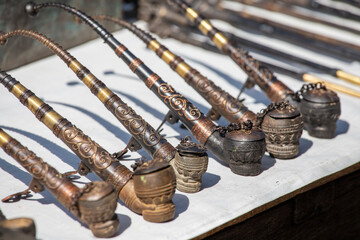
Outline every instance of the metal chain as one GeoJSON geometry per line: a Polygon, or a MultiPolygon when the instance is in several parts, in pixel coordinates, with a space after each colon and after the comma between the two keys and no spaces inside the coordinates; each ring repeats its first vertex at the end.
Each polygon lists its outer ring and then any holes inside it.
{"type": "Polygon", "coordinates": [[[252,130],[253,126],[253,123],[249,120],[248,120],[245,122],[242,121],[238,123],[230,123],[227,127],[217,126],[215,127],[214,132],[217,131],[221,134],[220,135],[224,137],[227,132],[230,132],[238,130],[243,130],[248,131],[252,130]]]}
{"type": "Polygon", "coordinates": [[[323,83],[319,82],[318,83],[314,83],[304,84],[299,91],[295,92],[294,96],[295,100],[301,100],[303,96],[304,93],[310,91],[314,89],[321,89],[326,90],[326,86],[323,83]]]}
{"type": "Polygon", "coordinates": [[[255,122],[255,124],[253,124],[257,127],[260,127],[262,123],[265,116],[270,112],[277,109],[284,109],[287,107],[291,106],[288,101],[280,101],[282,102],[272,103],[265,108],[261,110],[260,111],[257,115],[255,122]]]}
{"type": "Polygon", "coordinates": [[[188,136],[186,136],[183,138],[181,138],[180,143],[184,143],[183,144],[187,143],[191,143],[192,141],[191,137],[187,135],[188,136]]]}
{"type": "Polygon", "coordinates": [[[191,137],[190,136],[186,136],[183,138],[181,138],[179,145],[175,148],[180,152],[184,151],[191,149],[192,149],[193,152],[195,148],[197,149],[196,152],[204,152],[208,149],[206,147],[200,144],[193,142],[191,137]]]}

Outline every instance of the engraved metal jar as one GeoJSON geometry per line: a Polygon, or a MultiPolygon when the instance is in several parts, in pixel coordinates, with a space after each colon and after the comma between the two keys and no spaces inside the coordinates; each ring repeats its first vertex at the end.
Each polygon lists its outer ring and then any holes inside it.
{"type": "Polygon", "coordinates": [[[247,130],[242,129],[225,133],[224,146],[226,152],[227,150],[229,157],[229,166],[232,172],[236,174],[247,176],[254,176],[259,174],[261,170],[261,160],[265,152],[265,137],[263,132],[257,129],[247,130]]]}
{"type": "Polygon", "coordinates": [[[301,113],[303,117],[305,127],[310,135],[319,138],[325,138],[329,139],[335,136],[336,127],[336,123],[339,118],[341,111],[340,104],[340,100],[337,94],[333,91],[329,90],[325,88],[315,88],[302,93],[302,99],[299,104],[299,108],[301,113]]]}
{"type": "Polygon", "coordinates": [[[116,215],[114,213],[116,209],[117,203],[117,198],[114,189],[110,184],[106,182],[95,181],[84,186],[82,195],[79,197],[78,204],[81,220],[88,224],[90,229],[96,237],[106,238],[114,236],[119,226],[119,222],[116,215]]]}
{"type": "Polygon", "coordinates": [[[282,104],[278,107],[270,111],[264,116],[261,127],[265,135],[266,147],[267,150],[273,157],[281,159],[288,159],[293,158],[297,156],[299,152],[299,140],[302,134],[303,128],[303,122],[302,117],[300,113],[294,106],[287,104],[282,104]]]}
{"type": "Polygon", "coordinates": [[[202,182],[202,175],[206,172],[208,164],[208,156],[206,152],[206,148],[199,144],[192,142],[189,137],[185,137],[180,143],[177,147],[177,153],[175,154],[175,158],[171,163],[174,169],[176,176],[176,187],[179,191],[189,193],[194,193],[200,191],[202,182]]]}
{"type": "Polygon", "coordinates": [[[173,169],[165,160],[153,159],[153,160],[146,162],[136,169],[133,176],[136,196],[151,208],[143,210],[142,214],[145,220],[152,222],[164,222],[173,219],[175,215],[175,207],[172,201],[172,198],[175,192],[176,182],[176,177],[173,169]]]}

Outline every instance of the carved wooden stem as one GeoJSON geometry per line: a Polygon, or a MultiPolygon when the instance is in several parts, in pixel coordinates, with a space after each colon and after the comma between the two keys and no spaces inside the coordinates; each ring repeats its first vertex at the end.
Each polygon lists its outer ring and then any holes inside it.
{"type": "MultiPolygon", "coordinates": [[[[40,99],[33,93],[12,77],[4,72],[0,72],[0,82],[12,93],[19,99],[21,103],[25,106],[58,137],[78,156],[88,169],[92,170],[96,174],[105,181],[111,183],[119,194],[119,198],[132,210],[137,213],[141,214],[144,210],[156,208],[156,204],[152,205],[146,205],[136,196],[134,184],[132,178],[132,172],[116,160],[111,157],[109,153],[93,140],[70,122],[55,111],[47,104],[40,99]]],[[[169,182],[173,181],[169,178],[169,182]]]]}
{"type": "Polygon", "coordinates": [[[256,115],[243,104],[206,77],[193,68],[180,57],[158,42],[150,33],[146,32],[132,24],[126,21],[120,19],[102,15],[95,17],[95,19],[111,21],[128,29],[142,40],[147,46],[147,47],[153,51],[176,72],[206,100],[210,103],[213,108],[230,122],[237,123],[241,121],[245,121],[250,120],[254,122],[256,119],[256,115]]]}
{"type": "Polygon", "coordinates": [[[117,204],[114,190],[110,184],[102,182],[96,182],[88,184],[82,189],[80,189],[64,176],[55,169],[18,142],[18,141],[11,137],[0,128],[0,146],[6,153],[12,157],[28,171],[34,178],[37,183],[34,185],[36,193],[43,186],[55,196],[60,203],[64,206],[81,221],[89,225],[95,236],[102,237],[111,237],[118,231],[119,221],[114,213],[117,204]],[[92,200],[87,199],[92,195],[92,200]],[[92,209],[86,206],[92,205],[92,209]],[[107,225],[109,227],[99,227],[107,225]],[[103,211],[99,214],[100,209],[103,211]],[[35,185],[39,184],[42,186],[35,185]]]}
{"type": "Polygon", "coordinates": [[[152,157],[160,157],[170,162],[175,156],[175,148],[169,143],[148,123],[130,107],[125,103],[102,82],[98,79],[85,67],[79,62],[69,53],[56,43],[45,36],[36,32],[28,30],[16,30],[0,35],[0,42],[4,42],[11,37],[19,35],[29,37],[37,40],[57,54],[65,63],[90,90],[107,108],[120,122],[128,131],[144,148],[152,157]]]}
{"type": "Polygon", "coordinates": [[[222,33],[217,29],[211,25],[211,23],[200,15],[185,2],[181,0],[172,0],[172,2],[179,6],[184,13],[186,13],[186,17],[192,22],[197,25],[203,34],[208,36],[215,44],[218,48],[222,50],[231,57],[236,64],[252,79],[253,79],[266,94],[271,101],[275,102],[279,102],[284,99],[288,96],[293,94],[292,90],[279,80],[276,77],[269,69],[256,60],[243,49],[234,47],[222,33]]]}

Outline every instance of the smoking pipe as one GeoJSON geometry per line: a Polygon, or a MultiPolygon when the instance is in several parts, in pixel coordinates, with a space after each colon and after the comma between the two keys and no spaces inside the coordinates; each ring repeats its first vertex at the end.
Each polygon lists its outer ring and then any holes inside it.
{"type": "Polygon", "coordinates": [[[281,112],[281,118],[274,118],[275,112],[271,112],[269,116],[264,114],[260,117],[251,111],[240,101],[232,96],[227,92],[223,90],[212,81],[203,75],[187,63],[179,56],[173,53],[167,48],[156,40],[150,33],[144,31],[133,24],[120,19],[102,15],[94,18],[100,20],[105,20],[113,22],[129,30],[142,40],[147,46],[150,49],[166,62],[166,55],[170,55],[177,61],[171,62],[167,62],[170,67],[176,72],[191,86],[206,100],[210,103],[212,107],[209,112],[208,116],[213,120],[217,120],[222,114],[230,123],[236,123],[249,120],[257,124],[264,123],[263,127],[259,126],[265,134],[266,147],[270,154],[277,158],[287,159],[295,157],[299,151],[299,140],[302,133],[303,123],[300,113],[292,107],[278,104],[279,108],[271,110],[281,112]],[[267,121],[268,117],[274,120],[267,121]],[[265,122],[261,120],[265,118],[265,122]],[[280,105],[283,108],[280,110],[280,105]],[[270,125],[265,123],[271,123],[270,125]]]}
{"type": "Polygon", "coordinates": [[[266,46],[260,44],[244,38],[242,38],[233,34],[226,33],[224,34],[229,35],[229,39],[236,43],[241,44],[248,47],[253,48],[259,51],[268,53],[273,55],[279,57],[291,60],[318,70],[339,79],[347,81],[354,84],[360,85],[360,77],[349,73],[339,69],[326,66],[314,61],[308,60],[298,56],[287,53],[277,49],[266,46]]]}
{"type": "Polygon", "coordinates": [[[173,170],[165,160],[154,159],[138,167],[133,173],[97,143],[66,119],[50,107],[24,86],[5,72],[0,71],[0,83],[4,85],[25,106],[35,115],[37,119],[43,123],[81,159],[79,174],[84,175],[92,171],[103,180],[113,185],[117,196],[133,211],[139,214],[142,214],[145,220],[153,222],[163,222],[173,219],[175,212],[175,207],[172,201],[172,197],[175,191],[175,175],[173,170]],[[138,182],[140,178],[145,182],[138,182]]]}
{"type": "Polygon", "coordinates": [[[214,42],[216,46],[232,58],[232,59],[244,72],[248,74],[250,80],[255,82],[266,94],[269,99],[274,102],[278,102],[284,100],[288,100],[292,105],[297,106],[303,117],[305,127],[311,136],[322,138],[331,138],[335,137],[336,123],[340,115],[340,101],[336,93],[327,89],[322,84],[311,84],[299,91],[295,93],[275,76],[269,69],[256,60],[241,48],[233,46],[223,34],[219,30],[212,26],[210,22],[201,16],[185,2],[181,0],[168,0],[173,3],[181,9],[185,13],[187,18],[194,24],[198,26],[199,30],[210,38],[214,42]]]}
{"type": "MultiPolygon", "coordinates": [[[[173,118],[179,118],[191,132],[196,139],[214,154],[219,159],[229,164],[231,171],[237,174],[246,175],[257,175],[260,173],[261,159],[265,151],[265,145],[264,134],[256,128],[252,130],[252,124],[240,124],[236,127],[233,127],[228,131],[224,129],[220,135],[220,129],[197,108],[183,96],[175,91],[175,89],[168,84],[155,73],[151,70],[138,58],[134,55],[111,34],[91,17],[80,11],[67,5],[59,3],[49,3],[37,4],[30,2],[25,5],[26,12],[30,15],[35,15],[41,9],[45,7],[55,7],[63,9],[73,14],[90,26],[114,51],[145,84],[150,89],[157,95],[170,110],[173,118]]],[[[175,63],[176,59],[172,59],[170,55],[166,55],[167,61],[175,63]]]]}
{"type": "MultiPolygon", "coordinates": [[[[173,28],[173,24],[178,26],[178,22],[174,22],[167,20],[170,14],[166,14],[166,17],[155,18],[149,26],[150,30],[154,32],[160,36],[160,37],[173,38],[185,43],[186,43],[208,50],[212,51],[216,53],[225,54],[223,52],[206,39],[199,39],[198,33],[197,29],[187,24],[181,28],[181,32],[178,28],[173,28]]],[[[343,93],[352,96],[360,98],[360,92],[343,86],[338,84],[326,81],[300,69],[296,69],[293,65],[290,69],[290,67],[285,67],[278,64],[270,63],[271,62],[264,59],[259,61],[264,65],[270,68],[271,70],[281,72],[296,79],[296,80],[303,81],[310,83],[317,83],[321,82],[328,89],[343,93]]],[[[238,37],[228,32],[226,32],[225,35],[230,37],[231,40],[234,36],[236,38],[238,37]]],[[[248,84],[244,84],[237,98],[240,98],[240,95],[247,85],[248,84]]],[[[171,15],[177,14],[173,10],[171,15]]],[[[249,51],[253,50],[246,47],[249,51]]],[[[163,9],[161,7],[161,12],[163,9]]]]}
{"type": "Polygon", "coordinates": [[[285,41],[291,42],[296,45],[301,45],[309,49],[316,51],[321,51],[327,54],[331,54],[335,57],[341,56],[357,61],[360,57],[360,46],[344,41],[322,35],[316,32],[311,32],[297,27],[274,21],[270,19],[254,14],[250,11],[236,11],[231,7],[225,5],[219,4],[217,9],[214,12],[214,6],[209,7],[209,4],[201,4],[201,14],[209,18],[220,19],[240,28],[246,28],[252,31],[260,32],[265,35],[270,35],[273,37],[281,39],[285,41]]]}
{"type": "Polygon", "coordinates": [[[119,221],[115,212],[117,204],[115,191],[111,184],[97,181],[88,183],[81,189],[75,185],[61,173],[38,157],[31,151],[9,135],[0,128],[0,146],[7,154],[13,158],[29,172],[34,177],[27,190],[11,195],[1,201],[5,202],[28,195],[31,190],[37,193],[42,191],[46,188],[60,203],[82,222],[89,226],[91,230],[96,237],[111,237],[115,235],[119,227],[119,221]]]}
{"type": "MultiPolygon", "coordinates": [[[[164,138],[148,123],[130,107],[125,103],[102,82],[98,79],[84,66],[74,57],[55,42],[43,35],[33,31],[27,30],[17,30],[6,33],[0,33],[0,44],[4,44],[9,38],[16,36],[23,36],[32,38],[37,40],[43,44],[59,56],[65,63],[90,90],[106,107],[119,121],[128,131],[133,136],[125,149],[113,155],[119,158],[129,149],[134,152],[142,147],[155,159],[163,159],[173,165],[179,185],[178,189],[193,193],[199,191],[201,186],[201,180],[196,180],[198,175],[202,176],[206,172],[208,159],[194,154],[193,164],[190,163],[186,164],[182,157],[178,157],[177,160],[183,162],[182,169],[178,169],[178,165],[174,165],[176,149],[164,138]],[[186,178],[188,187],[185,189],[180,188],[186,178]],[[179,173],[185,171],[186,175],[179,173]],[[189,187],[192,183],[193,188],[189,187]],[[193,165],[196,165],[195,170],[193,165]]],[[[201,147],[199,144],[197,147],[201,147]]]]}
{"type": "Polygon", "coordinates": [[[176,149],[164,138],[149,124],[129,106],[124,102],[101,81],[95,76],[73,56],[52,40],[42,34],[29,30],[15,30],[7,33],[0,33],[0,44],[5,44],[8,39],[17,36],[22,36],[31,38],[37,40],[52,51],[63,60],[66,65],[75,73],[79,80],[83,82],[90,90],[106,107],[119,121],[133,137],[135,141],[130,141],[127,147],[132,151],[140,149],[143,146],[148,153],[155,158],[163,158],[169,162],[174,158],[176,149]],[[140,144],[141,146],[136,146],[140,144]]]}
{"type": "MultiPolygon", "coordinates": [[[[352,12],[347,9],[343,7],[336,7],[336,4],[334,4],[334,1],[329,1],[309,0],[275,0],[275,2],[281,2],[285,3],[290,4],[319,12],[320,12],[337,16],[344,18],[351,19],[356,21],[360,21],[360,14],[352,12]]],[[[346,2],[349,4],[353,5],[355,7],[359,8],[359,1],[357,0],[335,0],[335,1],[346,2]]]]}
{"type": "Polygon", "coordinates": [[[341,22],[334,22],[327,18],[321,17],[313,14],[313,11],[303,11],[300,8],[288,3],[277,1],[262,1],[254,0],[256,1],[250,0],[235,0],[243,4],[253,6],[271,11],[281,13],[298,18],[300,18],[311,22],[315,22],[330,26],[350,32],[357,34],[360,34],[359,30],[354,28],[350,25],[341,24],[341,22]]]}
{"type": "MultiPolygon", "coordinates": [[[[186,43],[208,50],[218,53],[225,54],[212,43],[210,39],[203,39],[198,30],[195,26],[191,26],[186,18],[181,14],[175,11],[168,9],[168,5],[151,5],[151,3],[142,2],[139,12],[141,18],[147,21],[149,30],[163,38],[173,38],[186,43]]],[[[335,67],[329,67],[285,52],[259,44],[248,39],[240,37],[229,32],[222,32],[235,46],[242,46],[246,51],[266,52],[271,55],[273,55],[277,58],[281,57],[287,59],[283,61],[291,60],[318,70],[342,80],[343,80],[360,85],[360,77],[344,71],[335,67]]],[[[337,84],[326,81],[306,72],[298,71],[298,74],[294,74],[292,70],[262,59],[260,62],[274,71],[280,71],[298,80],[312,83],[323,82],[328,89],[343,93],[357,97],[360,97],[360,92],[337,84]]],[[[250,88],[256,83],[252,84],[248,81],[250,85],[245,87],[250,88]]],[[[244,89],[244,85],[241,89],[240,95],[244,89]]]]}

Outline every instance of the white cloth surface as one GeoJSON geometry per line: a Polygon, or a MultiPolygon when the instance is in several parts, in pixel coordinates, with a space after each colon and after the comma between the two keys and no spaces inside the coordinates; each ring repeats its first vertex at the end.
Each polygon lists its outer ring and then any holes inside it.
{"type": "MultiPolygon", "coordinates": [[[[208,170],[203,177],[203,186],[200,192],[193,194],[188,194],[177,191],[173,200],[176,206],[176,215],[174,220],[166,223],[148,223],[140,216],[133,213],[119,202],[116,212],[120,220],[119,234],[113,239],[187,239],[197,236],[265,204],[317,180],[346,168],[358,162],[360,158],[360,112],[360,100],[340,93],[342,113],[337,125],[336,137],[330,140],[312,138],[305,130],[300,141],[300,156],[291,160],[278,160],[265,155],[262,161],[262,173],[255,177],[246,177],[233,174],[230,169],[210,155],[208,170]]],[[[111,153],[123,149],[130,137],[126,130],[116,119],[74,74],[57,56],[52,56],[9,72],[14,77],[74,124],[111,153]]],[[[154,127],[158,126],[167,112],[167,108],[128,68],[101,40],[97,39],[69,50],[74,56],[154,127]]],[[[0,125],[3,129],[61,172],[71,171],[77,168],[80,160],[13,96],[4,87],[0,87],[0,125]]],[[[33,195],[32,199],[12,203],[0,203],[0,208],[7,218],[23,217],[32,217],[36,221],[37,239],[95,239],[90,230],[77,221],[48,191],[33,195]]],[[[172,40],[158,40],[234,96],[236,96],[246,76],[228,57],[206,51],[172,40]]],[[[155,72],[206,113],[210,105],[151,51],[146,49],[143,43],[127,31],[123,30],[113,34],[155,72]]],[[[0,150],[0,198],[25,189],[32,178],[17,162],[0,150]]],[[[300,49],[309,59],[322,61],[330,66],[336,66],[360,76],[360,62],[348,63],[300,49]]],[[[244,93],[246,105],[255,112],[265,107],[270,103],[258,87],[244,93]]],[[[186,130],[181,129],[178,124],[172,126],[166,124],[163,133],[169,142],[176,146],[180,139],[191,134],[186,130]]],[[[304,83],[278,73],[279,78],[296,92],[304,83]]],[[[139,153],[130,153],[124,164],[129,167],[140,154],[151,157],[142,149],[139,153]]],[[[100,180],[92,173],[76,181],[78,186],[83,182],[100,180]]],[[[327,80],[360,89],[324,74],[316,74],[327,80]]],[[[222,118],[218,124],[227,125],[227,121],[222,118]]]]}

